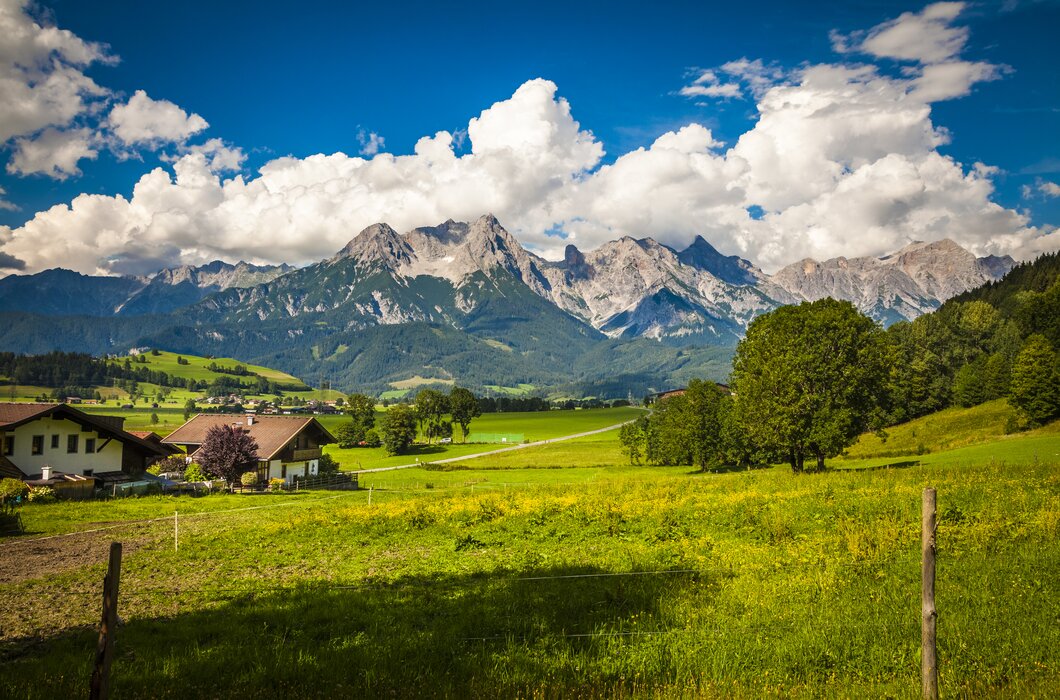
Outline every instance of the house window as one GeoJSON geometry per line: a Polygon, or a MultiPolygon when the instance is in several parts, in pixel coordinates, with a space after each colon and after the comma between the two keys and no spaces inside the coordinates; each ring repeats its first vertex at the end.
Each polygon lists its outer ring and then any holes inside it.
{"type": "Polygon", "coordinates": [[[5,436],[4,441],[4,454],[8,456],[13,455],[14,447],[14,436],[5,436]]]}
{"type": "Polygon", "coordinates": [[[74,454],[78,452],[79,439],[79,435],[75,434],[67,435],[67,454],[74,454]]]}
{"type": "Polygon", "coordinates": [[[94,454],[96,451],[96,438],[86,438],[85,443],[85,454],[94,454]]]}
{"type": "Polygon", "coordinates": [[[32,438],[31,455],[42,455],[44,450],[44,435],[35,435],[32,438]]]}
{"type": "Polygon", "coordinates": [[[83,470],[83,476],[92,476],[93,474],[93,469],[87,469],[83,470]]]}
{"type": "Polygon", "coordinates": [[[51,437],[51,449],[58,449],[60,444],[60,434],[52,434],[51,437]]]}
{"type": "Polygon", "coordinates": [[[286,479],[287,475],[287,466],[286,464],[282,464],[281,469],[281,477],[285,479],[286,479]]]}

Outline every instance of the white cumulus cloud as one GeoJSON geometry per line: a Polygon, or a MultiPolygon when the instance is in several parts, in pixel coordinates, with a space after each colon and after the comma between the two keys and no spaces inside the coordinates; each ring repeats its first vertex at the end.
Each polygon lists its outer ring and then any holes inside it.
{"type": "Polygon", "coordinates": [[[178,106],[167,100],[153,100],[142,90],[137,90],[125,104],[115,105],[108,118],[109,125],[113,132],[125,145],[157,147],[167,143],[180,143],[208,127],[207,121],[197,114],[189,114],[178,106]]]}
{"type": "Polygon", "coordinates": [[[946,61],[960,54],[966,44],[969,34],[966,27],[952,25],[965,8],[965,2],[939,2],[927,6],[919,13],[907,12],[894,19],[878,25],[867,32],[844,36],[836,31],[831,34],[834,48],[841,53],[856,50],[876,56],[928,64],[946,61]]]}
{"type": "Polygon", "coordinates": [[[14,156],[7,165],[7,172],[21,175],[42,174],[61,180],[82,174],[78,164],[83,159],[94,159],[99,154],[95,146],[97,140],[90,129],[84,128],[61,130],[50,127],[32,138],[26,137],[16,139],[14,156]]]}
{"type": "Polygon", "coordinates": [[[88,110],[94,101],[108,93],[82,71],[94,62],[110,63],[114,60],[103,45],[84,41],[69,31],[42,25],[27,13],[28,0],[0,0],[0,75],[0,144],[14,137],[28,135],[50,126],[63,127],[88,110]]]}

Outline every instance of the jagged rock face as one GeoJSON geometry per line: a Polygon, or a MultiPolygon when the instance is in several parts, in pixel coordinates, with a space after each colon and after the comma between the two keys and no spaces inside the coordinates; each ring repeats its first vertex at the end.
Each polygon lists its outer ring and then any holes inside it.
{"type": "Polygon", "coordinates": [[[175,285],[188,283],[199,288],[209,288],[213,291],[234,288],[249,287],[269,281],[294,269],[290,265],[270,266],[260,266],[242,262],[234,265],[217,260],[199,267],[186,266],[164,269],[146,282],[150,285],[175,285]]]}
{"type": "Polygon", "coordinates": [[[945,299],[1006,274],[1015,264],[1009,256],[979,258],[950,240],[911,244],[889,256],[799,261],[770,276],[738,256],[724,256],[700,236],[681,252],[650,239],[620,238],[585,253],[568,244],[562,261],[547,261],[527,251],[489,214],[469,223],[450,221],[401,234],[383,222],[365,228],[333,257],[301,269],[215,262],[203,266],[171,268],[149,278],[94,278],[59,270],[0,280],[0,309],[52,314],[135,315],[176,311],[191,323],[258,322],[318,313],[332,326],[354,329],[419,322],[464,328],[488,321],[499,329],[505,316],[535,313],[554,327],[574,322],[583,330],[615,337],[645,337],[678,343],[735,344],[753,318],[780,305],[828,297],[849,300],[865,313],[884,323],[913,318],[939,306],[945,299]],[[35,284],[49,292],[36,302],[35,284]]]}
{"type": "Polygon", "coordinates": [[[502,227],[494,216],[488,214],[469,224],[450,220],[437,226],[418,228],[401,235],[385,224],[375,224],[363,230],[329,261],[333,263],[343,259],[353,259],[362,270],[374,265],[403,278],[432,277],[447,280],[456,287],[461,287],[467,278],[478,272],[490,275],[498,268],[513,275],[537,293],[544,296],[546,283],[538,267],[539,259],[529,253],[502,227]]]}
{"type": "Polygon", "coordinates": [[[949,239],[930,243],[915,242],[890,255],[879,258],[835,258],[822,262],[806,259],[782,268],[770,280],[798,299],[812,301],[827,297],[848,300],[866,314],[886,323],[902,319],[911,319],[937,308],[941,303],[955,295],[1004,276],[1016,263],[1008,256],[979,259],[949,239]]]}
{"type": "Polygon", "coordinates": [[[765,276],[746,261],[728,261],[708,244],[689,254],[699,263],[691,266],[681,259],[688,251],[680,253],[651,239],[636,240],[626,236],[585,254],[568,245],[563,262],[546,264],[543,270],[551,285],[550,299],[570,313],[581,317],[610,336],[644,336],[659,339],[696,337],[708,341],[729,343],[738,339],[753,316],[775,307],[777,303],[749,284],[734,284],[711,273],[710,268],[727,271],[731,276],[758,279],[765,276]]]}
{"type": "Polygon", "coordinates": [[[735,256],[723,256],[701,236],[696,236],[691,245],[677,255],[680,261],[684,264],[709,273],[720,280],[737,285],[753,285],[763,280],[766,276],[748,261],[735,256]]]}

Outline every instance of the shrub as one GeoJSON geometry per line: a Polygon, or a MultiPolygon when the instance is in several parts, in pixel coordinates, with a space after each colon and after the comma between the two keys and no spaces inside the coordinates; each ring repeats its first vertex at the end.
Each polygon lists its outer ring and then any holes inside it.
{"type": "Polygon", "coordinates": [[[51,503],[57,500],[56,494],[54,489],[47,486],[30,488],[27,497],[27,501],[35,503],[51,503]]]}
{"type": "Polygon", "coordinates": [[[186,466],[184,470],[184,477],[187,482],[203,482],[209,480],[199,464],[195,463],[191,463],[186,466]]]}
{"type": "Polygon", "coordinates": [[[364,436],[364,440],[367,447],[372,448],[377,448],[381,446],[382,442],[378,432],[374,429],[369,429],[364,436]]]}
{"type": "Polygon", "coordinates": [[[241,483],[245,486],[254,486],[259,483],[257,471],[247,471],[242,474],[240,478],[241,483]]]}
{"type": "Polygon", "coordinates": [[[180,455],[174,455],[159,460],[147,471],[152,474],[167,473],[184,473],[188,467],[184,456],[180,455]],[[152,471],[152,468],[157,468],[157,471],[152,471]]]}
{"type": "Polygon", "coordinates": [[[322,454],[318,461],[318,475],[328,475],[338,473],[339,469],[339,463],[329,454],[322,454]]]}
{"type": "Polygon", "coordinates": [[[0,501],[15,500],[19,498],[25,498],[29,491],[29,487],[22,481],[17,479],[5,478],[0,481],[0,501]]]}
{"type": "Polygon", "coordinates": [[[276,477],[269,480],[269,487],[270,491],[281,491],[286,483],[284,479],[276,477]]]}

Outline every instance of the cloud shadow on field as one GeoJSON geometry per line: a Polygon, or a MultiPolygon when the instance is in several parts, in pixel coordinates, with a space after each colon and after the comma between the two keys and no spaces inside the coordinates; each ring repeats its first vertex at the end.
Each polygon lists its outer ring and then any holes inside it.
{"type": "MultiPolygon", "coordinates": [[[[602,654],[609,639],[563,635],[665,628],[669,598],[699,579],[693,574],[550,578],[609,573],[592,567],[549,567],[492,576],[468,574],[408,576],[395,583],[340,589],[318,585],[272,591],[264,581],[259,593],[192,592],[168,598],[144,591],[122,591],[126,600],[150,595],[155,610],[181,610],[167,617],[133,618],[120,628],[113,674],[113,692],[119,697],[491,697],[517,695],[544,684],[567,689],[587,688],[590,681],[621,685],[620,677],[588,679],[577,670],[577,656],[602,654]],[[210,608],[195,608],[199,601],[228,599],[210,608]]],[[[79,627],[48,638],[11,640],[0,666],[0,695],[28,697],[82,692],[87,685],[96,644],[96,631],[79,627]]]]}

